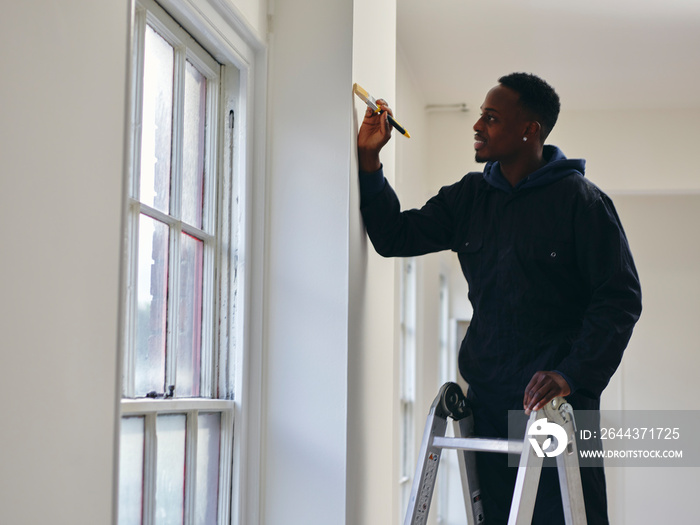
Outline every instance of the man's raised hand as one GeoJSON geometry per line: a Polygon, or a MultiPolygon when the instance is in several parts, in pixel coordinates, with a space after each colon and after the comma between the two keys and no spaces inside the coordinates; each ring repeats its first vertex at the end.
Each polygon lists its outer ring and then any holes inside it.
{"type": "Polygon", "coordinates": [[[369,172],[377,171],[382,166],[379,157],[379,153],[383,147],[387,144],[391,137],[392,127],[388,120],[388,115],[393,115],[392,111],[383,99],[379,99],[376,104],[382,109],[381,113],[376,112],[368,107],[358,134],[358,143],[357,141],[359,166],[362,171],[369,172]]]}

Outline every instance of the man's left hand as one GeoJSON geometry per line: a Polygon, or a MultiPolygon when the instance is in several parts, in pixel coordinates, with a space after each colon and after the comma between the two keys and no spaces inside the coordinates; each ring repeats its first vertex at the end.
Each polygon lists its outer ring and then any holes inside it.
{"type": "Polygon", "coordinates": [[[550,371],[538,371],[533,376],[525,389],[524,404],[523,404],[526,414],[540,409],[557,396],[566,396],[570,394],[571,390],[566,380],[560,374],[550,371]]]}

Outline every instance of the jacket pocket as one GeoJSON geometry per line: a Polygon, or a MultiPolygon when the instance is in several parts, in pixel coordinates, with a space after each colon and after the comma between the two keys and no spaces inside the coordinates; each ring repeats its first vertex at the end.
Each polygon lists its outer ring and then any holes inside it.
{"type": "Polygon", "coordinates": [[[483,241],[481,237],[466,238],[454,249],[457,253],[462,271],[469,285],[470,292],[476,288],[481,279],[482,264],[483,256],[483,241]]]}

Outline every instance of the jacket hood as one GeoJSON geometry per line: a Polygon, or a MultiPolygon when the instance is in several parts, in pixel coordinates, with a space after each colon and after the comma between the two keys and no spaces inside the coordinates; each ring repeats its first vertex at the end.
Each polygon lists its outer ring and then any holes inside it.
{"type": "Polygon", "coordinates": [[[491,186],[508,193],[524,189],[545,186],[570,175],[585,176],[585,159],[568,159],[558,147],[551,145],[544,145],[543,154],[546,164],[521,181],[513,188],[501,173],[499,161],[486,163],[483,174],[484,178],[491,186]]]}

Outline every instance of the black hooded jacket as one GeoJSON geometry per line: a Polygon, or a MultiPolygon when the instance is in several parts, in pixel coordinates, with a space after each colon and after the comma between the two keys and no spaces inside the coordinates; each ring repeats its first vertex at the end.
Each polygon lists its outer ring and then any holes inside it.
{"type": "Polygon", "coordinates": [[[545,146],[547,164],[512,188],[502,175],[497,162],[487,164],[483,173],[471,172],[454,185],[444,187],[420,209],[401,211],[399,200],[380,170],[372,174],[360,173],[361,209],[366,229],[377,252],[384,256],[412,256],[449,249],[456,252],[468,284],[474,315],[459,354],[459,371],[470,385],[469,396],[488,403],[492,409],[522,409],[524,389],[537,370],[558,370],[570,384],[573,394],[568,398],[575,408],[598,409],[600,395],[618,366],[641,311],[641,288],[628,243],[611,199],[584,176],[585,160],[567,159],[557,147],[545,146]]]}

